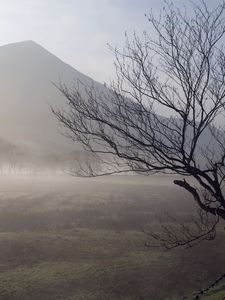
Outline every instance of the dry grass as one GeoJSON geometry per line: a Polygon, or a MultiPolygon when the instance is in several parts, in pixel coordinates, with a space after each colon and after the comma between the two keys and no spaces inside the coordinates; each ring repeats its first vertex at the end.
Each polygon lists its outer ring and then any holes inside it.
{"type": "MultiPolygon", "coordinates": [[[[151,179],[135,177],[127,177],[89,180],[79,180],[71,178],[20,178],[12,177],[8,179],[1,177],[0,182],[0,269],[0,300],[56,299],[71,300],[78,299],[89,300],[112,300],[116,299],[127,300],[140,300],[181,299],[193,291],[205,286],[224,271],[225,261],[224,253],[225,245],[224,237],[219,235],[218,239],[211,243],[204,243],[190,250],[183,250],[167,251],[160,249],[146,247],[145,242],[147,238],[142,229],[146,223],[156,224],[157,218],[162,215],[162,211],[173,211],[175,207],[179,216],[184,216],[190,213],[193,208],[188,195],[171,185],[168,180],[160,177],[151,179]]],[[[218,295],[224,292],[221,287],[218,295]]]]}

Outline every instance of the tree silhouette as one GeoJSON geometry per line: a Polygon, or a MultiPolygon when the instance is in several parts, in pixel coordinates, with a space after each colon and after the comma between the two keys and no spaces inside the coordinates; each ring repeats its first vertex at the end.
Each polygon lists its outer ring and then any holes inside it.
{"type": "Polygon", "coordinates": [[[71,89],[62,84],[58,87],[64,96],[68,104],[65,110],[53,108],[53,112],[61,123],[65,127],[70,138],[79,142],[101,162],[96,169],[90,165],[78,171],[79,175],[90,176],[128,172],[136,172],[147,175],[158,172],[181,175],[184,179],[174,180],[174,184],[184,189],[190,193],[199,208],[198,218],[193,221],[191,226],[178,222],[181,229],[177,230],[173,228],[164,227],[161,233],[151,233],[154,238],[168,248],[180,246],[191,246],[204,239],[211,239],[215,237],[217,225],[220,219],[225,220],[225,201],[223,190],[225,175],[225,137],[223,125],[225,108],[225,52],[223,44],[225,29],[225,1],[221,2],[216,8],[210,11],[205,2],[201,1],[199,5],[193,4],[191,12],[178,9],[171,2],[166,3],[158,19],[151,13],[146,16],[154,31],[144,32],[142,36],[135,34],[130,37],[126,35],[125,46],[122,50],[110,47],[115,57],[116,79],[107,90],[104,86],[101,90],[94,85],[79,82],[76,89],[71,89]]]}

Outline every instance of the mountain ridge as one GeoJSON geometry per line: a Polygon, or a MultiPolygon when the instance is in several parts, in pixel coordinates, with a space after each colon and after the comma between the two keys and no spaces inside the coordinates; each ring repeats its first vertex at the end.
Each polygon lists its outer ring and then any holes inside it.
{"type": "Polygon", "coordinates": [[[22,144],[29,148],[29,147],[36,151],[49,152],[62,152],[74,150],[77,146],[64,137],[59,132],[59,128],[57,122],[50,109],[50,105],[56,105],[63,106],[65,102],[62,95],[53,84],[65,83],[67,86],[72,87],[76,84],[77,80],[95,85],[101,89],[105,88],[101,83],[97,82],[75,69],[70,65],[64,62],[59,58],[34,41],[28,40],[1,46],[0,49],[0,104],[2,109],[0,111],[0,136],[12,143],[17,144],[22,144]]]}

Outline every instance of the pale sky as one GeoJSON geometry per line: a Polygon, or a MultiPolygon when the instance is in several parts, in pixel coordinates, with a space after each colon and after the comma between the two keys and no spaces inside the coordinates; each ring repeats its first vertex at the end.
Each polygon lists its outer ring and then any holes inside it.
{"type": "MultiPolygon", "coordinates": [[[[163,0],[0,0],[0,45],[17,42],[25,40],[33,40],[38,43],[70,65],[81,72],[101,82],[108,82],[110,78],[113,78],[113,57],[107,46],[107,43],[119,46],[123,45],[125,31],[131,34],[134,30],[138,32],[148,28],[148,23],[143,14],[150,12],[151,7],[157,13],[160,7],[163,7],[163,0]]],[[[206,3],[210,6],[220,2],[216,0],[206,0],[206,3]]],[[[174,4],[182,3],[188,4],[188,0],[175,0],[174,4]]]]}

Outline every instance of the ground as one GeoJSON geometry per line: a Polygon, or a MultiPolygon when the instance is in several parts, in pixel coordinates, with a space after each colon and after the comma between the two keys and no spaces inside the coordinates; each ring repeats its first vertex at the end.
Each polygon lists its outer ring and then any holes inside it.
{"type": "MultiPolygon", "coordinates": [[[[191,197],[182,190],[172,184],[173,178],[168,178],[164,176],[147,177],[133,176],[117,176],[98,179],[79,179],[67,176],[57,176],[53,177],[1,176],[0,184],[0,300],[41,300],[45,299],[64,300],[165,300],[192,299],[193,292],[205,287],[225,271],[225,258],[224,254],[225,242],[223,230],[219,231],[217,239],[212,242],[205,242],[189,250],[181,249],[169,251],[155,247],[143,230],[147,224],[155,227],[159,218],[165,222],[169,222],[164,213],[175,213],[179,216],[185,217],[191,213],[194,208],[191,197]],[[151,246],[146,248],[146,242],[151,246]]],[[[221,299],[225,294],[225,289],[222,282],[216,289],[212,291],[203,299],[210,300],[221,299]]]]}

